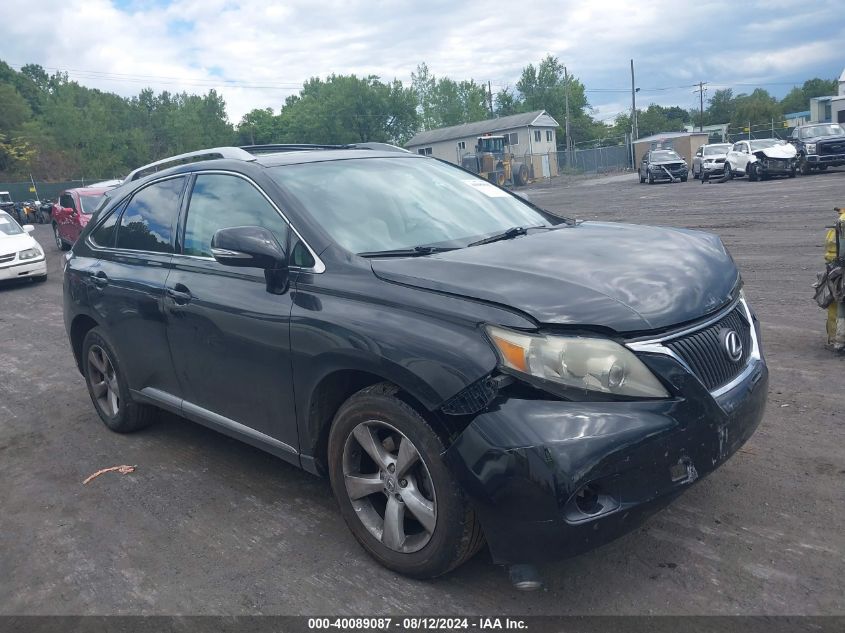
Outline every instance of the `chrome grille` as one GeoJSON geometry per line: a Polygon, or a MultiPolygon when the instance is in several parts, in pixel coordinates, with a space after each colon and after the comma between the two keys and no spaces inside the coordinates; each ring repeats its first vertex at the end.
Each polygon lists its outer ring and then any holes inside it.
{"type": "Polygon", "coordinates": [[[5,263],[11,261],[16,257],[16,253],[11,253],[13,254],[4,255],[0,255],[0,263],[5,263]]]}
{"type": "Polygon", "coordinates": [[[820,142],[818,145],[818,154],[845,154],[845,139],[840,141],[834,141],[820,142]]]}
{"type": "Polygon", "coordinates": [[[665,346],[683,360],[710,392],[732,380],[739,375],[746,365],[752,350],[751,329],[741,305],[737,304],[735,308],[715,323],[696,331],[684,335],[675,339],[664,342],[665,346]],[[734,330],[739,336],[742,346],[742,355],[738,361],[733,361],[729,358],[721,335],[724,330],[734,330]]]}

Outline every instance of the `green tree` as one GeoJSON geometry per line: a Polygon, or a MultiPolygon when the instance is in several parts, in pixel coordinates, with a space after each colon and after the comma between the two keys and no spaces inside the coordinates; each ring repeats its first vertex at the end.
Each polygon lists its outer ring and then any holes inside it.
{"type": "Polygon", "coordinates": [[[780,105],[784,113],[788,113],[805,111],[809,109],[809,102],[811,98],[822,96],[835,95],[838,91],[838,80],[834,79],[828,80],[818,78],[814,78],[804,82],[801,87],[795,87],[781,100],[780,105]]]}
{"type": "Polygon", "coordinates": [[[705,120],[704,124],[712,124],[716,125],[729,123],[733,118],[736,108],[736,102],[731,88],[719,89],[714,92],[712,97],[708,98],[708,106],[705,115],[705,120]]]}
{"type": "Polygon", "coordinates": [[[10,132],[17,129],[24,123],[31,118],[32,114],[30,107],[14,86],[7,84],[0,84],[0,132],[10,132]]]}
{"type": "Polygon", "coordinates": [[[758,87],[750,95],[740,94],[735,98],[735,109],[730,122],[732,127],[747,126],[749,122],[753,125],[767,123],[773,120],[778,121],[782,120],[783,113],[780,103],[764,89],[758,87]]]}

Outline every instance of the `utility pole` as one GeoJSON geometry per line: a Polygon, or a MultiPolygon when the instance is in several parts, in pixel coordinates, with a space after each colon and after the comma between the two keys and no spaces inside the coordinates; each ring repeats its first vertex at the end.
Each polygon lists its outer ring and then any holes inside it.
{"type": "Polygon", "coordinates": [[[572,144],[570,130],[570,120],[569,97],[569,82],[567,69],[564,65],[565,81],[565,133],[566,137],[567,159],[568,163],[571,163],[572,155],[572,144]]]}
{"type": "Polygon", "coordinates": [[[494,113],[493,107],[492,88],[491,82],[492,81],[488,80],[488,94],[489,110],[492,117],[494,113]]]}
{"type": "Polygon", "coordinates": [[[632,106],[632,134],[633,132],[632,143],[638,139],[638,128],[636,104],[636,100],[635,95],[637,91],[635,87],[635,80],[633,59],[630,60],[631,74],[632,106]]]}
{"type": "Polygon", "coordinates": [[[699,131],[703,131],[703,99],[707,82],[700,81],[698,85],[699,89],[692,92],[699,92],[700,102],[700,110],[699,131]]]}

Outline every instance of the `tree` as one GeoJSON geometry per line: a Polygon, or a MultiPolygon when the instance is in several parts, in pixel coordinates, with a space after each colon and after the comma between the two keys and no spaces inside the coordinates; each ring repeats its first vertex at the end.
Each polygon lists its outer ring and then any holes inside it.
{"type": "Polygon", "coordinates": [[[731,121],[731,126],[738,127],[757,124],[768,123],[772,120],[778,121],[782,120],[783,111],[778,100],[771,96],[765,89],[757,88],[750,95],[740,94],[735,98],[735,109],[731,121]]]}
{"type": "Polygon", "coordinates": [[[420,63],[412,76],[412,88],[416,98],[420,127],[425,130],[483,120],[490,117],[486,87],[477,83],[473,79],[458,81],[445,77],[437,79],[429,70],[425,63],[420,63]]]}
{"type": "Polygon", "coordinates": [[[780,102],[781,109],[786,113],[799,112],[805,111],[809,109],[809,102],[811,98],[822,96],[835,95],[838,91],[838,80],[834,79],[829,80],[825,80],[818,78],[814,78],[804,82],[801,87],[794,87],[780,102]]]}
{"type": "Polygon", "coordinates": [[[283,139],[292,142],[341,144],[372,141],[402,143],[409,139],[418,126],[417,100],[412,88],[403,87],[397,80],[387,85],[374,76],[360,78],[355,75],[332,75],[325,80],[314,78],[307,81],[299,95],[294,95],[287,98],[279,116],[279,125],[283,139]]]}
{"type": "Polygon", "coordinates": [[[276,142],[279,134],[279,128],[276,116],[271,108],[264,109],[255,109],[244,115],[237,127],[238,140],[239,144],[246,144],[250,145],[259,144],[266,144],[276,142]]]}
{"type": "MultiPolygon", "coordinates": [[[[566,116],[567,87],[570,116],[570,128],[574,143],[592,139],[597,124],[589,115],[590,107],[587,99],[584,85],[572,75],[568,75],[568,87],[563,64],[555,57],[549,54],[535,67],[532,63],[523,68],[520,79],[516,85],[518,92],[513,109],[519,112],[527,112],[537,110],[545,110],[561,124],[556,136],[562,144],[566,142],[564,125],[566,116]]],[[[604,125],[597,126],[604,131],[604,125]]]]}
{"type": "Polygon", "coordinates": [[[0,132],[10,132],[16,130],[24,123],[31,118],[32,114],[30,107],[26,101],[12,85],[4,84],[0,84],[0,132]]]}
{"type": "Polygon", "coordinates": [[[736,105],[732,89],[728,88],[726,89],[717,89],[708,101],[708,106],[706,111],[705,124],[712,124],[716,125],[725,124],[731,121],[735,113],[736,105]]]}

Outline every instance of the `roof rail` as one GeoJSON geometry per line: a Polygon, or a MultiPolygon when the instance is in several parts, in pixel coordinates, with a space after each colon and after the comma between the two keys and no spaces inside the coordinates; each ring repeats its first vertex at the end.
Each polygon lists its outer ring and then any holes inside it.
{"type": "Polygon", "coordinates": [[[303,144],[260,144],[254,145],[242,146],[239,148],[252,154],[292,151],[313,150],[326,150],[349,149],[351,145],[335,144],[303,144]]]}
{"type": "Polygon", "coordinates": [[[143,176],[143,172],[150,170],[157,171],[164,166],[171,166],[189,159],[196,158],[204,158],[206,160],[223,158],[247,161],[255,161],[254,155],[241,148],[235,147],[218,147],[185,153],[156,161],[138,168],[134,170],[126,177],[125,182],[130,182],[143,176]]]}

